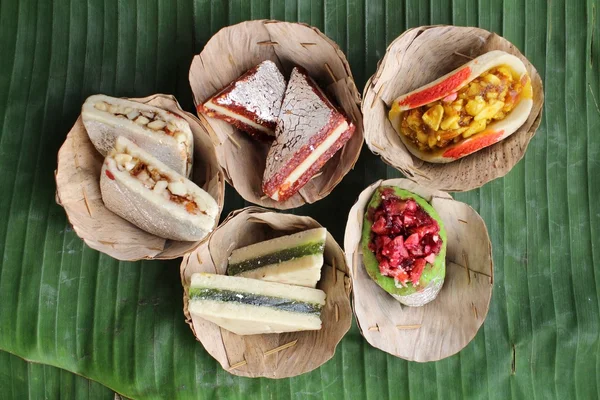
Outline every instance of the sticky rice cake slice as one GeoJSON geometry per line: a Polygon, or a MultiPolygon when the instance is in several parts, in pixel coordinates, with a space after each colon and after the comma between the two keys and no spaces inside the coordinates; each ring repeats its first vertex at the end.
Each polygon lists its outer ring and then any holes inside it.
{"type": "Polygon", "coordinates": [[[291,332],[305,330],[321,330],[320,312],[325,303],[326,294],[322,290],[239,277],[204,273],[196,273],[192,275],[189,291],[189,313],[212,322],[227,330],[240,335],[291,332]]]}
{"type": "Polygon", "coordinates": [[[257,243],[234,250],[229,259],[227,274],[232,275],[315,288],[320,277],[327,232],[326,228],[316,228],[257,243]]]}

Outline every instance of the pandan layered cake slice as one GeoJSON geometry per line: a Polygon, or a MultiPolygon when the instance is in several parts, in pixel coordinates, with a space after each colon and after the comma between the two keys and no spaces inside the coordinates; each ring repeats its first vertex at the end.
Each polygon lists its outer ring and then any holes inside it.
{"type": "Polygon", "coordinates": [[[201,273],[196,273],[192,275],[189,291],[189,313],[215,323],[221,327],[239,335],[291,332],[306,330],[321,330],[320,312],[325,303],[326,294],[321,290],[258,280],[241,277],[201,273]]]}
{"type": "Polygon", "coordinates": [[[296,67],[292,71],[277,123],[276,138],[269,151],[263,179],[263,192],[276,201],[284,201],[300,190],[350,138],[356,127],[337,110],[318,86],[303,69],[296,67]]]}
{"type": "Polygon", "coordinates": [[[286,86],[285,79],[274,62],[266,60],[249,70],[239,78],[231,83],[204,103],[198,106],[198,111],[212,117],[224,120],[254,137],[262,139],[273,139],[276,123],[286,86]]]}
{"type": "Polygon", "coordinates": [[[227,271],[228,275],[232,275],[315,288],[320,277],[327,231],[324,227],[313,229],[269,240],[234,250],[230,256],[227,271]]]}

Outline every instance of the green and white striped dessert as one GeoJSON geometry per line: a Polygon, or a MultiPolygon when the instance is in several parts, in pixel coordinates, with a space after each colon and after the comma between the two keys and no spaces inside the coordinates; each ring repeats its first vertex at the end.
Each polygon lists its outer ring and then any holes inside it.
{"type": "Polygon", "coordinates": [[[189,291],[189,304],[188,308],[190,313],[212,322],[223,328],[239,335],[291,332],[306,330],[321,330],[321,310],[325,303],[326,294],[321,290],[278,283],[262,281],[248,278],[204,273],[196,273],[192,275],[189,291]]]}
{"type": "Polygon", "coordinates": [[[237,276],[315,288],[320,276],[323,263],[323,255],[327,232],[325,228],[316,228],[258,243],[234,250],[229,259],[227,274],[233,276],[237,276]]]}

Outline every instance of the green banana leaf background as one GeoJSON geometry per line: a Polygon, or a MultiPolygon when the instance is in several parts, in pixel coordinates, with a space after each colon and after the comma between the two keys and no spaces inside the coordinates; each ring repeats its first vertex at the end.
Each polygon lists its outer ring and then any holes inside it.
{"type": "MultiPolygon", "coordinates": [[[[0,11],[0,399],[113,399],[115,392],[132,399],[218,398],[223,399],[276,398],[311,399],[459,398],[590,399],[600,397],[599,313],[600,261],[600,24],[598,0],[500,0],[349,0],[245,1],[1,0],[0,11]],[[224,26],[259,17],[306,22],[321,29],[345,50],[359,89],[374,72],[389,43],[407,28],[430,24],[475,25],[501,34],[514,43],[538,69],[545,83],[546,100],[543,120],[523,159],[508,175],[471,192],[454,194],[456,198],[473,206],[484,218],[492,238],[495,269],[494,289],[488,317],[475,339],[461,353],[436,363],[410,363],[374,349],[363,340],[355,324],[338,347],[334,358],[316,371],[294,378],[279,380],[239,378],[223,370],[195,340],[183,317],[178,261],[119,262],[84,245],[71,228],[61,207],[55,203],[54,171],[58,149],[76,119],[85,98],[93,93],[138,97],[160,92],[174,94],[186,110],[194,111],[187,73],[191,61],[212,35],[224,26]]],[[[364,148],[357,166],[326,199],[292,212],[317,218],[342,243],[347,213],[362,189],[377,179],[401,176],[364,148]]],[[[247,205],[232,189],[227,189],[225,213],[247,205]]]]}

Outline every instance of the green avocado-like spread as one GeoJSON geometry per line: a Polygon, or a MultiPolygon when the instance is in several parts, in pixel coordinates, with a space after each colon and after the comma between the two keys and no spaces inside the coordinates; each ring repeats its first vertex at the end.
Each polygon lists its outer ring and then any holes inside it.
{"type": "Polygon", "coordinates": [[[298,301],[291,299],[257,294],[210,288],[190,288],[190,300],[207,300],[225,302],[233,302],[242,304],[273,308],[284,311],[309,314],[320,314],[321,309],[321,305],[312,303],[298,301]]]}
{"type": "Polygon", "coordinates": [[[364,218],[361,242],[363,253],[363,261],[367,272],[374,281],[387,292],[394,295],[405,296],[413,294],[426,287],[433,280],[445,278],[445,263],[447,240],[447,235],[442,220],[434,208],[423,198],[413,193],[398,187],[390,186],[381,186],[374,193],[367,207],[364,218]],[[395,283],[394,278],[382,275],[379,269],[379,264],[374,253],[369,248],[369,244],[371,236],[371,228],[374,221],[369,220],[370,210],[378,208],[382,200],[381,195],[385,190],[391,190],[395,196],[403,200],[412,199],[430,216],[438,223],[440,228],[439,235],[442,240],[442,247],[440,251],[437,255],[433,264],[427,264],[424,269],[417,286],[408,281],[407,287],[397,287],[395,283]]]}
{"type": "Polygon", "coordinates": [[[319,241],[315,242],[310,242],[291,248],[285,249],[258,257],[242,261],[243,262],[228,265],[227,272],[228,275],[237,275],[243,272],[273,264],[279,263],[306,256],[322,253],[324,251],[325,241],[319,241]]]}

